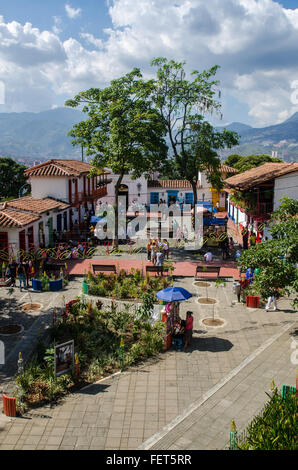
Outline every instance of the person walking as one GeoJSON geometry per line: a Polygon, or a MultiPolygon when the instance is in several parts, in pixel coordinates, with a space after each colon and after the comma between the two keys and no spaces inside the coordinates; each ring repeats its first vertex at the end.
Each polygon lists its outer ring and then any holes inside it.
{"type": "Polygon", "coordinates": [[[15,259],[12,259],[10,263],[8,265],[6,272],[6,277],[10,277],[11,281],[11,287],[15,287],[16,278],[17,264],[15,259]]]}
{"type": "Polygon", "coordinates": [[[164,257],[163,253],[159,248],[156,252],[156,267],[158,268],[157,270],[157,274],[161,276],[163,275],[163,269],[164,257]]]}
{"type": "Polygon", "coordinates": [[[16,271],[17,277],[19,281],[19,288],[21,292],[22,290],[22,282],[23,284],[24,289],[26,289],[26,273],[24,265],[20,262],[17,267],[16,271]]]}
{"type": "Polygon", "coordinates": [[[265,305],[265,310],[268,311],[271,305],[272,302],[273,304],[273,311],[276,311],[277,309],[277,301],[279,297],[279,293],[277,292],[276,292],[272,294],[272,295],[268,297],[266,307],[265,305]]]}
{"type": "Polygon", "coordinates": [[[164,257],[167,259],[169,259],[169,244],[167,240],[168,239],[164,239],[163,241],[163,245],[164,257]]]}
{"type": "Polygon", "coordinates": [[[192,338],[193,332],[193,318],[192,313],[191,311],[187,311],[186,314],[186,319],[185,332],[185,336],[184,334],[185,340],[184,349],[191,345],[192,338]]]}
{"type": "Polygon", "coordinates": [[[157,249],[156,244],[153,240],[153,242],[151,246],[151,261],[153,265],[156,265],[156,257],[157,249]]]}
{"type": "Polygon", "coordinates": [[[150,238],[147,244],[146,251],[147,249],[147,260],[149,260],[150,262],[151,258],[151,249],[152,241],[150,238]]]}

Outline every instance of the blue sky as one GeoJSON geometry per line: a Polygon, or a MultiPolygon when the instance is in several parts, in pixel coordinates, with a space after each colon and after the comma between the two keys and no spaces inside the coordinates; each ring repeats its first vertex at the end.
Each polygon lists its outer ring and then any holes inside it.
{"type": "MultiPolygon", "coordinates": [[[[95,86],[102,87],[107,85],[110,80],[128,72],[134,66],[140,67],[146,77],[152,75],[153,71],[149,65],[153,57],[161,56],[186,61],[188,71],[195,69],[203,70],[219,63],[220,69],[217,75],[221,85],[224,123],[239,121],[259,127],[282,122],[298,110],[294,92],[298,85],[297,45],[298,41],[298,0],[191,0],[68,0],[54,0],[50,2],[38,0],[0,0],[0,83],[5,87],[5,100],[0,96],[0,112],[38,111],[62,106],[65,100],[72,97],[80,91],[95,86]]],[[[220,123],[214,115],[210,120],[220,123]]]]}

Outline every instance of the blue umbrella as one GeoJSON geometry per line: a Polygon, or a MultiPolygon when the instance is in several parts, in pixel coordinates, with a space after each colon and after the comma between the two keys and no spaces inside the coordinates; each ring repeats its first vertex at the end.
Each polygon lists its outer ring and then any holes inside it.
{"type": "Polygon", "coordinates": [[[182,301],[186,300],[192,296],[193,295],[183,288],[179,287],[170,287],[165,289],[164,289],[156,293],[156,297],[161,300],[170,302],[175,301],[182,301]]]}

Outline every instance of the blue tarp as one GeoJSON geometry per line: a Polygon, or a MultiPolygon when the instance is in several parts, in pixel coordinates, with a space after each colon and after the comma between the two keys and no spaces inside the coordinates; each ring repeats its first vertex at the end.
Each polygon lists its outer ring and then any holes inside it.
{"type": "Polygon", "coordinates": [[[203,224],[208,226],[209,225],[215,225],[224,226],[226,223],[225,219],[221,218],[203,218],[203,224]]]}
{"type": "Polygon", "coordinates": [[[90,223],[95,223],[99,222],[104,218],[101,216],[92,216],[90,220],[90,223]]]}

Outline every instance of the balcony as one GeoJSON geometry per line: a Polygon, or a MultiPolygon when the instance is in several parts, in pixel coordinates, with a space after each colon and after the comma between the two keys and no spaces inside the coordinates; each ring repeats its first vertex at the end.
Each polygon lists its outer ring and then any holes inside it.
{"type": "Polygon", "coordinates": [[[69,199],[69,203],[72,204],[78,204],[95,199],[97,199],[103,197],[107,195],[107,189],[106,185],[96,189],[90,192],[90,195],[87,194],[87,192],[79,192],[72,194],[70,198],[69,199]]]}

